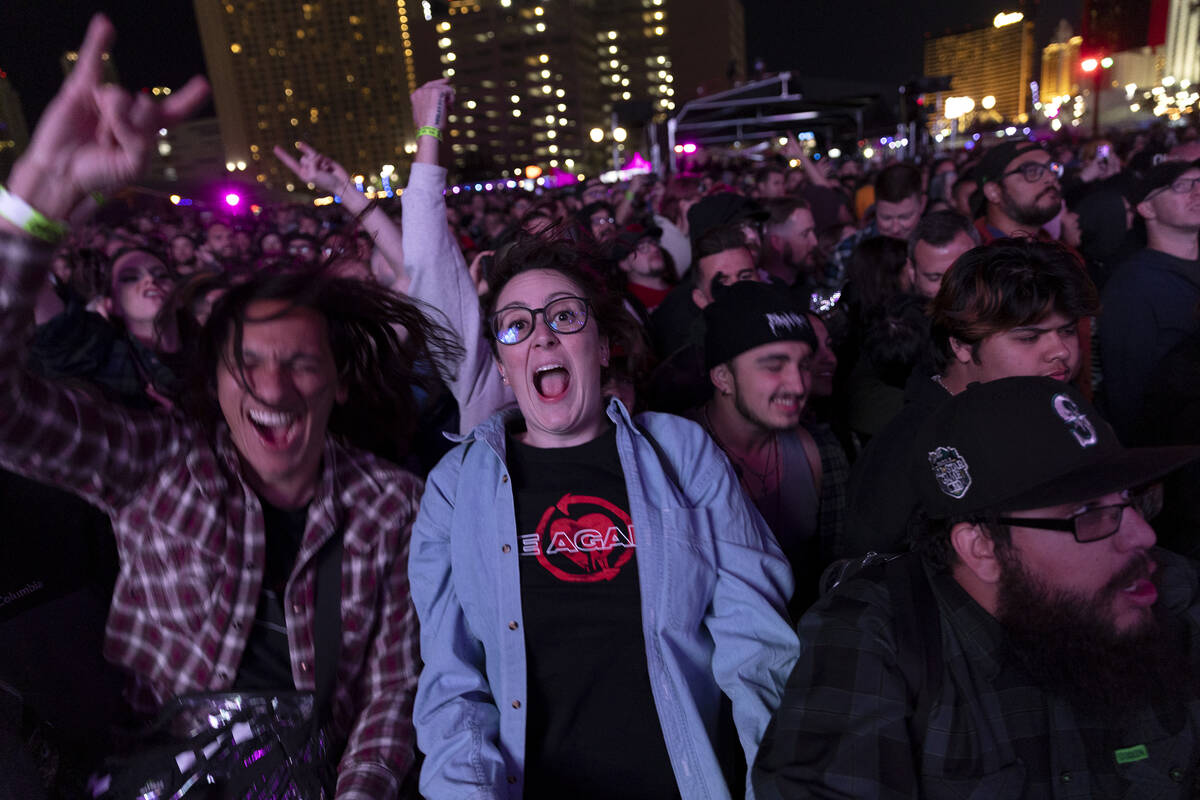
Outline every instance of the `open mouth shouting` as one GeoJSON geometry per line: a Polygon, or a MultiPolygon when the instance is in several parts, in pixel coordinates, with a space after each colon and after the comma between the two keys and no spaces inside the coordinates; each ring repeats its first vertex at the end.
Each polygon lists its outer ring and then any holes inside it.
{"type": "Polygon", "coordinates": [[[550,363],[538,367],[534,370],[533,381],[533,386],[538,395],[544,400],[553,402],[562,398],[566,393],[570,385],[571,378],[569,372],[562,363],[550,363]]]}
{"type": "Polygon", "coordinates": [[[300,427],[300,415],[272,410],[250,409],[246,413],[247,417],[262,443],[266,448],[274,450],[284,450],[294,442],[300,427]]]}

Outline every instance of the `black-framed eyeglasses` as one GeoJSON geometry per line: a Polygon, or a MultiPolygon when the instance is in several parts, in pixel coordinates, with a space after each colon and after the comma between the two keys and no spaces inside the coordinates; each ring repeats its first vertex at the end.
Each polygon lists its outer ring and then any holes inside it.
{"type": "Polygon", "coordinates": [[[1161,511],[1163,503],[1163,490],[1160,483],[1130,491],[1124,502],[1092,508],[1066,518],[1043,518],[997,517],[995,522],[1029,528],[1070,532],[1078,543],[1090,543],[1111,537],[1119,530],[1124,510],[1129,507],[1135,508],[1145,520],[1150,520],[1161,511]]]}
{"type": "Polygon", "coordinates": [[[1181,178],[1177,179],[1166,187],[1162,187],[1146,196],[1149,197],[1159,193],[1169,188],[1171,192],[1182,195],[1191,193],[1200,182],[1200,177],[1194,178],[1181,178]]]}
{"type": "Polygon", "coordinates": [[[541,315],[546,325],[557,334],[574,334],[584,329],[588,320],[588,302],[585,298],[574,296],[559,297],[542,308],[532,309],[522,306],[512,306],[501,309],[493,314],[490,319],[492,334],[498,342],[505,345],[514,345],[526,339],[532,334],[537,316],[541,315]]]}
{"type": "Polygon", "coordinates": [[[1019,167],[1002,174],[1002,179],[1019,173],[1027,182],[1034,183],[1041,179],[1047,170],[1059,179],[1063,174],[1064,169],[1062,164],[1057,162],[1027,162],[1019,167]]]}

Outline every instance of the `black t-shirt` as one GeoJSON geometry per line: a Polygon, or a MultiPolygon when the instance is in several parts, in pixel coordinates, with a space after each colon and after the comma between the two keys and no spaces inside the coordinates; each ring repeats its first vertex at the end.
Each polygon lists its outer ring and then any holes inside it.
{"type": "Polygon", "coordinates": [[[264,515],[266,545],[264,577],[252,627],[233,687],[244,690],[283,691],[296,689],[291,667],[285,615],[283,603],[286,585],[296,561],[305,530],[308,510],[307,506],[294,510],[279,509],[260,499],[264,515]]]}
{"type": "Polygon", "coordinates": [[[586,445],[541,450],[508,439],[508,467],[512,478],[517,519],[527,672],[525,799],[678,798],[679,794],[651,692],[643,634],[636,554],[636,535],[654,535],[653,531],[634,531],[613,427],[586,445]]]}

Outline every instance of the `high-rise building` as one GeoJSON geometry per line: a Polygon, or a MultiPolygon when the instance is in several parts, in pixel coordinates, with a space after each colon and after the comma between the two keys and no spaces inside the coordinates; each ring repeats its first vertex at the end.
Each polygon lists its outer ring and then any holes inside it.
{"type": "Polygon", "coordinates": [[[5,71],[0,67],[0,177],[6,177],[17,158],[28,144],[29,134],[19,98],[5,71]]]}
{"type": "Polygon", "coordinates": [[[1083,36],[1074,35],[1069,25],[1065,21],[1061,21],[1054,41],[1043,48],[1039,94],[1043,104],[1052,98],[1073,97],[1079,93],[1079,76],[1083,36]]]}
{"type": "Polygon", "coordinates": [[[444,75],[450,78],[456,89],[456,105],[448,131],[457,171],[468,177],[524,176],[527,166],[559,168],[570,171],[583,167],[584,151],[592,127],[608,127],[605,116],[611,108],[612,96],[631,67],[611,69],[603,85],[599,77],[599,52],[607,52],[607,41],[619,50],[623,44],[619,32],[597,35],[593,3],[550,0],[538,5],[510,0],[450,0],[449,6],[431,18],[444,75]]]}
{"type": "Polygon", "coordinates": [[[982,109],[999,118],[1014,122],[1026,122],[1031,108],[1031,88],[1034,48],[1033,40],[1034,24],[1019,12],[999,13],[988,26],[926,40],[924,50],[924,69],[926,76],[952,75],[951,91],[937,97],[936,111],[930,120],[935,126],[944,118],[955,118],[965,113],[978,113],[982,109]],[[946,105],[948,97],[955,100],[948,115],[946,105]]]}
{"type": "Polygon", "coordinates": [[[745,75],[744,23],[741,0],[450,0],[435,5],[430,19],[444,76],[451,78],[458,93],[450,134],[456,165],[465,177],[522,177],[527,166],[591,173],[609,163],[614,146],[620,158],[642,149],[649,126],[662,121],[683,102],[699,94],[724,89],[745,75]],[[613,142],[613,113],[627,134],[623,142],[613,142]]]}
{"type": "Polygon", "coordinates": [[[384,166],[403,164],[414,147],[409,94],[418,86],[416,18],[429,8],[417,0],[310,0],[256,0],[244,2],[195,0],[195,8],[228,166],[246,163],[246,173],[262,184],[292,190],[296,178],[271,155],[271,147],[303,140],[338,160],[351,172],[365,175],[367,183],[379,185],[384,166]]]}
{"type": "Polygon", "coordinates": [[[669,56],[676,79],[674,100],[680,105],[697,97],[731,89],[747,79],[744,12],[741,0],[668,0],[668,9],[672,22],[668,38],[669,56]]]}

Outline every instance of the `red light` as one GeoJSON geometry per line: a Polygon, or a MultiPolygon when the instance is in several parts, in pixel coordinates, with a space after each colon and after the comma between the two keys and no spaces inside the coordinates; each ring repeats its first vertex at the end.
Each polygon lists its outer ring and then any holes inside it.
{"type": "Polygon", "coordinates": [[[922,96],[918,96],[916,103],[918,106],[922,106],[925,104],[924,97],[922,96]]]}
{"type": "Polygon", "coordinates": [[[1087,58],[1082,61],[1080,65],[1082,71],[1090,73],[1096,70],[1099,66],[1099,61],[1095,58],[1087,58]]]}

